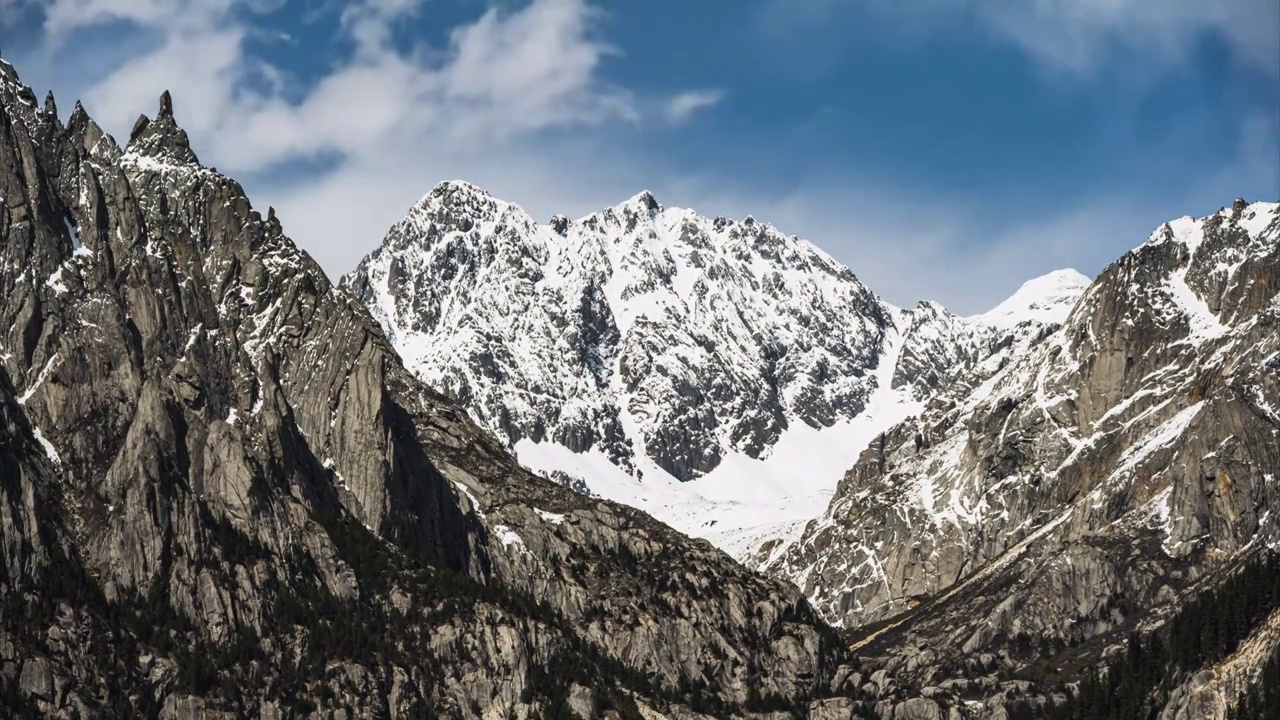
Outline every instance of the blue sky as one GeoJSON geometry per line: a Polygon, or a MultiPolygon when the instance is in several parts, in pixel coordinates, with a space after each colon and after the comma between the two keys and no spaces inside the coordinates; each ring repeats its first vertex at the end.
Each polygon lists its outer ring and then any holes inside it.
{"type": "Polygon", "coordinates": [[[257,205],[275,204],[290,234],[335,277],[353,266],[414,201],[442,179],[466,178],[546,219],[554,213],[583,215],[650,188],[664,204],[693,207],[707,214],[752,215],[818,243],[894,303],[933,298],[964,314],[992,306],[1028,278],[1065,266],[1093,275],[1169,217],[1212,212],[1236,198],[1280,198],[1280,8],[1271,0],[713,0],[596,4],[583,0],[355,0],[0,0],[0,48],[38,92],[55,89],[64,115],[77,97],[107,129],[123,139],[138,113],[154,113],[159,92],[172,88],[177,112],[203,161],[243,180],[257,205]]]}

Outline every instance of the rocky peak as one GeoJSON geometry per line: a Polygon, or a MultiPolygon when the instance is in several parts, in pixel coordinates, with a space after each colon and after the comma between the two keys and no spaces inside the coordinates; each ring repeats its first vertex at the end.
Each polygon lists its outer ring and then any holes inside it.
{"type": "Polygon", "coordinates": [[[983,383],[888,430],[845,476],[825,516],[813,523],[776,568],[801,582],[829,618],[851,625],[925,607],[911,631],[935,638],[951,657],[1009,651],[1008,638],[1019,633],[1080,643],[1138,621],[1147,610],[1176,602],[1179,583],[1245,556],[1262,543],[1274,547],[1280,538],[1274,481],[1280,421],[1275,401],[1280,389],[1266,363],[1280,351],[1275,330],[1280,271],[1280,205],[1256,202],[1235,213],[1171,221],[1106,269],[1081,296],[1079,275],[1067,271],[1031,282],[1012,307],[1066,320],[1024,352],[1009,356],[983,383]],[[958,618],[967,618],[965,632],[956,633],[958,618]]]}
{"type": "Polygon", "coordinates": [[[6,61],[0,58],[0,104],[13,115],[25,118],[32,118],[40,111],[34,92],[27,86],[22,83],[16,69],[6,61]]]}
{"type": "Polygon", "coordinates": [[[566,235],[572,222],[569,218],[563,215],[557,214],[550,219],[549,225],[555,234],[562,236],[566,235]]]}
{"type": "Polygon", "coordinates": [[[913,322],[921,322],[927,319],[941,318],[955,315],[940,303],[929,300],[920,300],[910,312],[910,317],[913,322]]]}
{"type": "Polygon", "coordinates": [[[522,227],[533,227],[534,221],[513,205],[497,199],[485,190],[468,182],[456,180],[439,183],[411,208],[405,219],[391,229],[384,244],[403,246],[418,244],[427,239],[433,239],[446,232],[473,233],[483,228],[494,229],[506,223],[513,223],[522,227]]]}
{"type": "Polygon", "coordinates": [[[80,148],[90,156],[109,163],[115,163],[123,154],[113,137],[107,134],[91,117],[81,103],[77,100],[67,123],[67,132],[72,141],[73,146],[80,148]]]}
{"type": "MultiPolygon", "coordinates": [[[[876,375],[886,344],[897,340],[890,309],[843,267],[808,243],[760,223],[716,222],[685,209],[664,208],[648,192],[572,223],[562,216],[543,227],[517,207],[485,196],[485,203],[453,206],[447,214],[416,207],[344,283],[371,308],[410,367],[427,382],[462,402],[473,416],[540,472],[582,480],[594,492],[638,505],[691,533],[735,533],[733,522],[754,522],[746,514],[728,522],[732,491],[710,500],[688,483],[710,487],[746,465],[774,468],[758,472],[761,517],[782,512],[791,523],[797,506],[822,501],[821,488],[806,496],[780,479],[788,458],[771,452],[785,438],[848,423],[890,379],[876,375]]],[[[812,484],[834,486],[839,472],[826,469],[849,460],[823,460],[812,484]]],[[[845,443],[834,443],[835,453],[849,452],[845,443]]]]}
{"type": "Polygon", "coordinates": [[[487,190],[468,182],[460,180],[441,181],[423,198],[422,203],[436,201],[447,204],[456,202],[464,206],[470,201],[476,199],[492,199],[492,195],[487,190]]]}
{"type": "Polygon", "coordinates": [[[198,158],[191,147],[186,131],[179,126],[174,115],[173,101],[170,92],[167,90],[162,93],[159,103],[159,112],[153,120],[143,115],[139,117],[132,130],[126,152],[135,156],[165,163],[201,167],[198,158]]]}
{"type": "Polygon", "coordinates": [[[630,198],[619,206],[624,211],[630,210],[634,212],[653,213],[661,211],[662,207],[652,192],[645,190],[630,198]]]}
{"type": "Polygon", "coordinates": [[[1074,269],[1063,269],[1051,272],[1023,283],[1015,293],[991,310],[973,317],[983,323],[1002,329],[1010,329],[1028,321],[1044,324],[1061,324],[1092,281],[1074,269]]]}

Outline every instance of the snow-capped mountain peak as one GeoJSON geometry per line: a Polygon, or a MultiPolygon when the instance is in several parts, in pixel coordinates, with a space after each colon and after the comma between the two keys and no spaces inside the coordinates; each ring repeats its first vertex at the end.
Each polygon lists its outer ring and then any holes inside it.
{"type": "Polygon", "coordinates": [[[706,218],[689,209],[664,208],[649,191],[572,222],[562,215],[541,226],[520,209],[464,182],[438,185],[343,282],[372,309],[410,368],[429,384],[457,399],[529,467],[647,511],[685,532],[712,538],[730,551],[745,553],[761,540],[787,538],[822,510],[841,476],[877,433],[921,409],[925,400],[966,373],[967,383],[980,382],[1007,355],[1039,339],[1037,322],[1026,322],[1020,342],[1002,341],[1004,330],[955,315],[933,301],[904,312],[883,302],[843,265],[810,243],[754,219],[706,218]]]}
{"type": "Polygon", "coordinates": [[[983,323],[1001,329],[1009,329],[1029,320],[1047,324],[1060,324],[1064,322],[1077,301],[1091,282],[1090,278],[1073,269],[1061,269],[1027,281],[1011,296],[991,310],[973,317],[983,323]]]}
{"type": "Polygon", "coordinates": [[[618,210],[629,210],[643,212],[658,212],[662,210],[662,207],[652,192],[645,190],[636,194],[620,205],[616,206],[618,210]]]}
{"type": "MultiPolygon", "coordinates": [[[[723,530],[728,517],[702,511],[738,503],[731,492],[717,492],[717,501],[687,497],[686,482],[716,485],[710,474],[763,464],[787,437],[834,427],[860,416],[880,384],[876,372],[896,333],[894,312],[847,269],[806,242],[755,220],[710,219],[681,208],[664,208],[649,191],[573,222],[560,215],[541,226],[520,209],[468,184],[451,182],[434,188],[344,282],[372,309],[410,368],[430,384],[461,401],[477,420],[539,470],[593,476],[596,491],[643,507],[687,532],[699,533],[708,522],[723,530]],[[684,519],[671,515],[674,508],[697,509],[684,519]],[[677,489],[660,498],[659,483],[677,489]]],[[[778,493],[749,492],[773,510],[787,483],[766,473],[761,488],[776,482],[778,493]]],[[[861,448],[839,448],[839,466],[848,466],[861,448]]],[[[809,497],[802,519],[822,510],[809,497]]],[[[821,484],[832,489],[840,472],[834,469],[821,484]]]]}
{"type": "MultiPolygon", "coordinates": [[[[852,624],[884,618],[914,607],[920,597],[947,598],[996,576],[1022,578],[1017,584],[1001,584],[982,620],[982,627],[1056,628],[1063,618],[1106,618],[1115,596],[1127,592],[1154,593],[1175,569],[1204,560],[1220,567],[1265,541],[1275,548],[1280,532],[1274,514],[1277,435],[1280,431],[1275,364],[1280,352],[1274,327],[1280,320],[1280,205],[1238,202],[1213,216],[1173,220],[1158,227],[1146,242],[1114,262],[1082,293],[1080,274],[1064,270],[1030,282],[993,312],[964,320],[989,327],[1019,318],[1063,318],[1058,330],[1015,328],[1014,343],[1038,336],[1040,340],[1001,362],[980,384],[952,382],[954,402],[937,403],[893,429],[846,475],[829,508],[784,555],[775,555],[771,569],[791,576],[829,617],[852,624]],[[1102,580],[1063,602],[1063,577],[1143,577],[1146,588],[1134,591],[1102,580]],[[1026,614],[1022,608],[1035,603],[1052,610],[1026,614]],[[1078,597],[1091,597],[1092,608],[1075,603],[1078,597]],[[1101,538],[1118,550],[1099,551],[1101,538]]],[[[941,342],[937,353],[958,344],[941,342]]]]}

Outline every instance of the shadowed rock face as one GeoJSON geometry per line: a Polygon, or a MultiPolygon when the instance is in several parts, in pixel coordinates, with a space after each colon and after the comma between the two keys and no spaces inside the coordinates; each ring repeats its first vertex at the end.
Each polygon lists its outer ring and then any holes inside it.
{"type": "Polygon", "coordinates": [[[298,716],[344,708],[358,716],[529,717],[569,697],[666,707],[667,697],[723,715],[742,711],[763,695],[819,717],[846,717],[858,707],[844,652],[793,586],[750,573],[704,543],[691,541],[635,511],[581,497],[527,473],[452,403],[409,375],[365,309],[292,244],[272,211],[261,217],[237,183],[199,164],[166,93],[156,118],[140,120],[123,150],[78,105],[64,127],[51,101],[40,109],[9,65],[0,62],[0,490],[0,532],[5,610],[0,639],[0,684],[11,697],[49,715],[298,716]]]}

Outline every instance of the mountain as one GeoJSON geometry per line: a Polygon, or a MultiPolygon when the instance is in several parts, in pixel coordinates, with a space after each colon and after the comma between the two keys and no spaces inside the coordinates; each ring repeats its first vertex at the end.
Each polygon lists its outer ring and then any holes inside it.
{"type": "Polygon", "coordinates": [[[1277,204],[1237,202],[1213,216],[1169,222],[1091,281],[1070,269],[1035,278],[990,312],[963,318],[930,301],[902,310],[883,302],[850,273],[804,242],[754,220],[710,219],[660,205],[648,193],[579,221],[558,217],[545,226],[473,186],[446,182],[427,195],[343,284],[370,306],[413,371],[456,399],[526,465],[582,489],[644,508],[681,530],[710,539],[740,558],[799,585],[825,619],[841,626],[865,669],[861,689],[869,697],[899,698],[905,686],[924,693],[895,709],[910,718],[960,711],[963,717],[1094,717],[1071,703],[1099,703],[1097,717],[1133,717],[1139,706],[1166,718],[1226,717],[1275,651],[1280,595],[1207,619],[1201,608],[1247,595],[1232,589],[1280,542],[1273,513],[1280,429],[1276,320],[1280,319],[1280,225],[1277,204]],[[1084,690],[1098,667],[1159,673],[1160,684],[1084,690]],[[1211,631],[1213,652],[1187,650],[1185,628],[1218,627],[1211,631]],[[1112,660],[1127,644],[1166,655],[1125,665],[1112,660]]]}
{"type": "MultiPolygon", "coordinates": [[[[165,92],[155,118],[140,117],[123,149],[77,105],[64,126],[51,95],[42,107],[11,66],[0,60],[0,616],[0,692],[14,713],[58,717],[563,717],[717,717],[778,710],[816,718],[848,718],[865,713],[855,659],[792,585],[753,574],[704,542],[690,540],[638,511],[568,491],[525,470],[456,404],[412,375],[368,312],[290,241],[273,210],[260,215],[236,182],[199,162],[165,92]]],[[[858,402],[854,387],[824,402],[858,402]]],[[[768,415],[757,416],[761,438],[771,433],[768,415]]]]}
{"type": "Polygon", "coordinates": [[[200,164],[165,92],[155,118],[140,117],[123,149],[78,104],[65,124],[0,60],[0,702],[15,717],[368,717],[960,719],[1264,717],[1280,683],[1280,534],[1274,512],[1280,459],[1280,204],[1238,202],[1209,217],[1169,222],[1090,283],[1067,270],[1032,281],[991,313],[960,318],[933,302],[894,309],[811,245],[755,221],[706,220],[643,195],[597,216],[539,226],[514,207],[458,182],[436,188],[357,273],[336,287],[232,179],[200,164]],[[611,484],[675,518],[735,525],[715,540],[770,571],[766,578],[639,510],[562,487],[611,484]]]}
{"type": "MultiPolygon", "coordinates": [[[[1245,563],[1280,544],[1276,515],[1280,456],[1280,204],[1237,202],[1212,216],[1164,223],[1147,241],[1112,264],[1094,281],[1058,328],[967,394],[937,404],[888,430],[870,446],[843,479],[826,514],[808,525],[799,541],[768,561],[769,572],[796,580],[828,620],[851,627],[880,623],[858,646],[864,652],[895,657],[885,667],[912,670],[897,677],[927,677],[967,663],[966,684],[984,673],[1017,671],[1050,657],[1056,666],[1072,653],[1087,668],[1110,643],[1160,626],[1198,592],[1211,591],[1245,563]]],[[[1268,654],[1255,650],[1247,657],[1229,656],[1237,678],[1256,676],[1268,654]]],[[[1236,701],[1222,690],[1214,701],[1221,710],[1236,701]]],[[[1171,706],[1166,717],[1202,717],[1171,706]]]]}
{"type": "Polygon", "coordinates": [[[883,302],[848,270],[812,245],[753,219],[704,218],[689,210],[662,207],[649,192],[575,222],[560,216],[540,225],[519,208],[464,182],[447,182],[429,192],[341,284],[368,306],[409,367],[420,379],[455,399],[529,467],[590,493],[641,508],[685,533],[706,538],[742,558],[763,542],[789,538],[824,510],[841,476],[875,435],[924,407],[922,403],[970,367],[1014,345],[1013,334],[1057,322],[1086,282],[1066,271],[1029,286],[987,318],[959,319],[931,302],[906,311],[883,302]]]}

